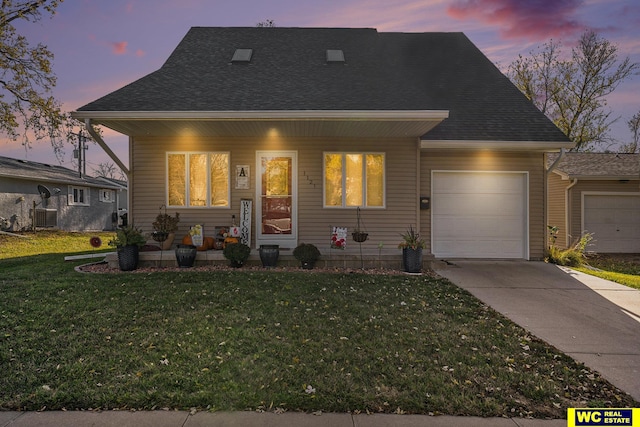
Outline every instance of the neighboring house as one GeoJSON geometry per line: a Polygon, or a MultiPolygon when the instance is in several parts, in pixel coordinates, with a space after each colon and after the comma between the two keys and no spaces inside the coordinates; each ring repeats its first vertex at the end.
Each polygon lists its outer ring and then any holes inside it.
{"type": "MultiPolygon", "coordinates": [[[[377,248],[396,254],[400,236],[411,224],[427,241],[426,253],[438,257],[542,259],[546,233],[544,218],[544,152],[574,146],[563,133],[534,106],[463,33],[388,33],[367,29],[286,28],[192,28],[160,69],[77,110],[72,115],[86,124],[106,126],[130,137],[130,220],[148,232],[160,206],[166,205],[169,212],[180,212],[180,233],[186,233],[190,224],[204,224],[206,231],[247,214],[243,200],[252,200],[251,234],[251,247],[273,243],[289,249],[302,242],[315,244],[328,254],[332,227],[355,228],[357,206],[369,237],[363,248],[377,254],[377,248]]],[[[359,246],[349,239],[346,251],[356,254],[359,246]]]]}
{"type": "MultiPolygon", "coordinates": [[[[557,246],[564,248],[574,243],[585,233],[593,233],[594,240],[586,250],[604,253],[640,253],[640,154],[590,153],[570,152],[564,154],[548,178],[548,225],[558,227],[557,246]]],[[[550,167],[559,156],[556,152],[548,155],[547,163],[550,167]]]]}
{"type": "Polygon", "coordinates": [[[4,157],[0,157],[0,226],[3,231],[18,231],[32,229],[35,220],[35,228],[52,228],[69,231],[114,230],[113,214],[118,212],[118,199],[123,183],[117,185],[111,182],[89,177],[80,177],[78,172],[64,167],[4,157]]]}

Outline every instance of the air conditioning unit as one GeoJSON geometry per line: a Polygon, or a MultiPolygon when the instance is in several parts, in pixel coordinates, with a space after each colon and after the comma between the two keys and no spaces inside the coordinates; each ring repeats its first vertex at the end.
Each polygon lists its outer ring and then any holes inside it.
{"type": "Polygon", "coordinates": [[[57,209],[35,209],[35,227],[57,227],[57,209]]]}

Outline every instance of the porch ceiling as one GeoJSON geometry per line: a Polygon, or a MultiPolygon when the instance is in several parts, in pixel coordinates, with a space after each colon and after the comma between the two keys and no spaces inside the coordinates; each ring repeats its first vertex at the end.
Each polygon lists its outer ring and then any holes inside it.
{"type": "Polygon", "coordinates": [[[273,111],[219,112],[103,112],[79,111],[72,113],[73,117],[81,120],[90,119],[92,124],[101,125],[130,136],[171,136],[192,135],[222,137],[254,137],[277,135],[283,137],[365,137],[387,138],[396,137],[420,137],[448,117],[448,111],[438,110],[420,110],[418,111],[273,111]]]}

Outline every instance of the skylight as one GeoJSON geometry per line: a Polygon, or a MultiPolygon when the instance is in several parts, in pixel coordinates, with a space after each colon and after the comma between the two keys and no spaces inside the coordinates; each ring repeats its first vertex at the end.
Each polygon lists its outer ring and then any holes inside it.
{"type": "Polygon", "coordinates": [[[253,49],[236,49],[233,56],[231,60],[231,62],[250,62],[252,55],[253,49]]]}
{"type": "Polygon", "coordinates": [[[345,59],[344,54],[342,50],[334,49],[330,49],[326,50],[326,58],[327,62],[332,63],[344,63],[345,59]]]}

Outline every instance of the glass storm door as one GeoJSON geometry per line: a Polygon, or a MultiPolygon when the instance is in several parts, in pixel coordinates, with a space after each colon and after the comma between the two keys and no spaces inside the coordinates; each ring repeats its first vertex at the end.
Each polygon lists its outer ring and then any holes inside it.
{"type": "Polygon", "coordinates": [[[257,245],[268,244],[277,244],[285,248],[293,248],[297,244],[297,153],[292,151],[258,151],[256,161],[258,171],[256,178],[257,199],[256,214],[257,245]]]}

